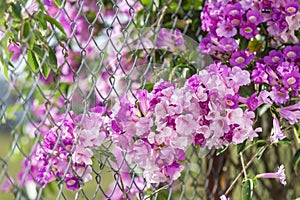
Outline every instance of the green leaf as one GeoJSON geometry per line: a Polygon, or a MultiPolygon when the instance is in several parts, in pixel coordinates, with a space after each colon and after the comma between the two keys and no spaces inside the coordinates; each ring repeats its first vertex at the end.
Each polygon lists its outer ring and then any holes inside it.
{"type": "Polygon", "coordinates": [[[238,154],[244,150],[246,146],[247,141],[246,139],[243,143],[237,144],[237,152],[238,154]]]}
{"type": "Polygon", "coordinates": [[[248,46],[249,40],[245,39],[247,38],[241,37],[240,39],[239,46],[240,50],[245,50],[248,46]]]}
{"type": "Polygon", "coordinates": [[[251,200],[253,195],[253,181],[252,179],[248,179],[243,183],[242,190],[242,200],[251,200]]]}
{"type": "Polygon", "coordinates": [[[45,61],[42,66],[41,68],[41,72],[44,77],[44,78],[48,78],[49,75],[51,71],[52,68],[53,72],[57,73],[57,60],[56,55],[54,51],[51,47],[47,47],[50,49],[42,49],[42,47],[38,45],[36,45],[33,47],[33,51],[37,56],[36,58],[38,65],[41,65],[43,60],[45,59],[45,61]],[[46,58],[43,57],[47,56],[46,57],[46,58]]]}
{"type": "Polygon", "coordinates": [[[194,6],[194,10],[201,10],[202,8],[202,2],[204,1],[200,0],[195,0],[194,6]]]}
{"type": "Polygon", "coordinates": [[[62,0],[54,0],[54,1],[58,8],[59,7],[62,5],[62,0]]]}
{"type": "MultiPolygon", "coordinates": [[[[147,82],[144,87],[144,89],[148,91],[149,92],[151,92],[153,90],[154,84],[155,83],[147,82]]],[[[141,87],[140,89],[142,89],[141,87]]]]}
{"type": "Polygon", "coordinates": [[[53,49],[51,47],[49,50],[49,61],[50,67],[53,71],[53,72],[57,73],[57,60],[56,55],[53,49]]]}
{"type": "Polygon", "coordinates": [[[278,140],[278,144],[291,144],[291,140],[287,138],[285,138],[281,140],[278,140]]]}
{"type": "Polygon", "coordinates": [[[32,51],[28,51],[28,60],[30,60],[30,65],[35,72],[39,69],[44,78],[47,79],[51,71],[51,67],[49,65],[49,53],[47,52],[39,46],[35,44],[32,51]],[[46,58],[43,57],[47,56],[46,57],[46,58]],[[44,62],[41,61],[45,60],[44,61],[44,62]]]}
{"type": "Polygon", "coordinates": [[[29,47],[32,48],[35,42],[35,37],[34,32],[31,31],[34,31],[31,26],[29,22],[30,21],[26,21],[24,24],[23,31],[23,38],[28,41],[25,42],[27,42],[29,47]]]}
{"type": "Polygon", "coordinates": [[[262,47],[262,42],[256,39],[255,39],[251,41],[250,41],[248,45],[248,48],[251,53],[256,52],[258,52],[262,47]]]}
{"type": "Polygon", "coordinates": [[[47,28],[47,23],[43,16],[39,17],[38,16],[37,23],[38,21],[38,26],[42,28],[44,30],[48,29],[47,28]]]}
{"type": "Polygon", "coordinates": [[[240,96],[245,97],[250,97],[253,93],[253,91],[248,87],[250,86],[243,86],[239,88],[239,92],[238,92],[240,96]]]}
{"type": "Polygon", "coordinates": [[[15,4],[13,3],[9,4],[12,6],[12,10],[15,17],[21,20],[22,19],[21,12],[22,9],[20,3],[19,2],[15,4]]]}
{"type": "Polygon", "coordinates": [[[8,41],[11,36],[13,36],[13,32],[8,32],[4,34],[0,41],[0,60],[2,64],[3,68],[4,77],[8,80],[9,80],[8,73],[8,68],[10,64],[10,62],[9,60],[11,56],[9,51],[8,53],[8,41]]]}
{"type": "Polygon", "coordinates": [[[178,6],[178,3],[173,1],[170,3],[170,9],[171,9],[173,13],[177,10],[178,6]]]}
{"type": "Polygon", "coordinates": [[[27,52],[28,56],[27,61],[29,65],[29,66],[35,73],[38,69],[39,67],[39,64],[38,63],[35,55],[34,52],[33,52],[30,50],[28,50],[28,54],[27,52]]]}
{"type": "MultiPolygon", "coordinates": [[[[4,16],[5,12],[6,14],[7,6],[6,1],[2,1],[4,0],[0,1],[0,16],[4,16]]],[[[4,26],[5,22],[5,18],[4,17],[0,17],[0,26],[4,26]]]]}
{"type": "Polygon", "coordinates": [[[154,1],[152,0],[141,0],[141,2],[144,6],[148,6],[154,1]]]}
{"type": "Polygon", "coordinates": [[[298,176],[298,170],[297,170],[300,160],[300,149],[298,149],[293,158],[293,164],[294,170],[298,176]]]}
{"type": "Polygon", "coordinates": [[[41,72],[44,78],[47,79],[50,74],[51,70],[51,69],[47,64],[43,64],[41,68],[42,69],[41,72]]]}
{"type": "Polygon", "coordinates": [[[56,26],[61,32],[64,36],[65,38],[67,34],[66,33],[63,27],[60,22],[50,16],[43,13],[39,12],[37,16],[38,18],[40,17],[44,19],[50,23],[52,25],[56,26]]]}
{"type": "Polygon", "coordinates": [[[221,154],[228,149],[229,145],[227,146],[226,146],[223,148],[217,149],[217,153],[216,154],[217,156],[221,154]]]}

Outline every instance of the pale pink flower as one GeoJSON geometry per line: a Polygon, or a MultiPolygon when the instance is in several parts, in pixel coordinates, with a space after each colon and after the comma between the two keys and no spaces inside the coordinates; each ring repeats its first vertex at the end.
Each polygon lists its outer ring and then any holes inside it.
{"type": "Polygon", "coordinates": [[[279,122],[276,116],[275,118],[274,116],[273,121],[273,134],[270,138],[270,141],[274,143],[278,143],[278,140],[282,140],[282,139],[286,138],[286,135],[282,133],[281,129],[280,128],[279,122]]]}
{"type": "Polygon", "coordinates": [[[284,118],[288,120],[290,124],[294,124],[300,120],[300,102],[297,103],[293,105],[289,106],[288,106],[278,109],[280,115],[284,118]]]}
{"type": "Polygon", "coordinates": [[[85,163],[87,165],[92,165],[92,162],[91,157],[93,156],[93,152],[92,150],[88,148],[84,148],[83,146],[78,145],[75,150],[75,151],[72,156],[73,162],[81,164],[79,163],[85,163]]]}
{"type": "Polygon", "coordinates": [[[280,167],[278,167],[278,171],[273,173],[265,173],[259,174],[255,177],[260,178],[274,178],[279,180],[281,184],[286,185],[286,179],[285,170],[283,165],[280,165],[280,167]]]}
{"type": "Polygon", "coordinates": [[[184,135],[190,135],[196,128],[196,121],[193,120],[193,116],[191,114],[187,114],[185,115],[181,115],[175,119],[176,126],[176,130],[179,134],[184,135]]]}
{"type": "Polygon", "coordinates": [[[225,195],[221,195],[223,196],[220,196],[220,200],[230,200],[232,199],[228,197],[228,199],[225,195]]]}

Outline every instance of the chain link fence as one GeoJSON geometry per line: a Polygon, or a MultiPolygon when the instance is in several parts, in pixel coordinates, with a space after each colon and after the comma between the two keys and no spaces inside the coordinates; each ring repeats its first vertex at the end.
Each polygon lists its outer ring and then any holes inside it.
{"type": "MultiPolygon", "coordinates": [[[[168,168],[172,177],[161,177],[159,173],[153,173],[151,177],[145,172],[155,170],[150,168],[145,169],[133,161],[151,161],[149,157],[139,153],[135,158],[126,149],[127,139],[124,133],[118,130],[118,124],[123,120],[117,119],[111,123],[116,123],[113,131],[121,133],[116,137],[109,135],[105,126],[108,118],[112,118],[118,110],[117,115],[122,116],[129,112],[137,112],[131,107],[137,107],[141,119],[145,113],[140,102],[144,95],[137,91],[151,91],[156,83],[165,80],[182,87],[187,78],[200,71],[206,66],[213,62],[213,58],[201,55],[198,51],[198,43],[206,33],[202,31],[200,17],[205,1],[136,0],[6,0],[0,2],[0,58],[1,64],[0,89],[0,182],[1,188],[0,199],[195,199],[218,199],[228,188],[237,174],[242,172],[242,167],[236,157],[236,149],[230,145],[221,155],[219,150],[199,148],[202,145],[193,145],[186,150],[184,159],[177,159],[171,166],[182,169],[177,173],[168,168]],[[90,149],[79,147],[84,142],[90,149]],[[129,105],[127,109],[119,110],[123,105],[129,105]]],[[[275,199],[280,196],[293,198],[298,195],[299,176],[286,164],[287,179],[290,184],[284,188],[268,180],[259,183],[254,193],[255,199],[275,199]]],[[[284,160],[291,160],[296,151],[295,147],[283,147],[280,151],[272,148],[262,155],[261,163],[254,163],[252,168],[248,170],[256,174],[266,171],[271,171],[284,160]]],[[[259,136],[269,135],[272,126],[270,113],[267,112],[257,120],[256,126],[263,126],[264,132],[259,136]]],[[[260,146],[243,154],[245,160],[250,160],[260,146]]],[[[141,124],[128,124],[127,129],[134,127],[141,132],[148,123],[141,124]]],[[[148,148],[142,144],[133,150],[143,152],[148,148]]],[[[166,151],[163,162],[173,156],[166,151]]],[[[232,196],[241,193],[240,189],[233,189],[232,196]]],[[[137,141],[139,137],[132,137],[129,142],[137,141]]],[[[163,150],[164,145],[158,145],[159,150],[163,150]]],[[[296,139],[292,143],[297,147],[296,139]]]]}
{"type": "MultiPolygon", "coordinates": [[[[62,122],[71,119],[77,127],[82,127],[82,121],[73,120],[71,115],[83,113],[83,118],[88,116],[89,109],[97,105],[106,106],[114,103],[116,98],[126,93],[134,96],[136,90],[149,87],[148,81],[157,81],[161,78],[179,83],[186,77],[190,69],[178,70],[170,67],[178,62],[188,50],[197,51],[197,41],[200,34],[200,20],[192,24],[191,18],[199,18],[202,2],[164,1],[143,1],[139,2],[131,0],[114,1],[84,0],[75,1],[45,0],[43,1],[12,1],[6,4],[8,10],[4,14],[4,25],[1,29],[1,48],[12,57],[1,54],[2,65],[0,109],[1,129],[1,169],[0,180],[3,190],[10,191],[0,198],[33,199],[173,199],[198,199],[213,198],[218,189],[218,174],[222,168],[213,163],[214,151],[210,152],[193,147],[187,151],[185,169],[179,179],[168,183],[152,184],[143,179],[141,169],[127,162],[125,153],[116,148],[110,140],[102,144],[99,152],[94,152],[94,161],[90,168],[83,169],[91,171],[92,181],[88,182],[75,191],[69,191],[64,182],[71,167],[71,161],[62,166],[55,166],[54,162],[48,170],[53,171],[60,167],[64,167],[66,172],[45,187],[35,184],[36,178],[32,168],[40,165],[38,160],[31,159],[43,143],[45,133],[55,126],[58,136],[54,149],[62,144],[62,122]],[[179,27],[182,32],[175,32],[179,27]],[[210,188],[209,193],[204,188],[210,188]]],[[[186,62],[193,62],[196,71],[200,70],[211,60],[197,55],[187,55],[191,58],[186,62]]]]}

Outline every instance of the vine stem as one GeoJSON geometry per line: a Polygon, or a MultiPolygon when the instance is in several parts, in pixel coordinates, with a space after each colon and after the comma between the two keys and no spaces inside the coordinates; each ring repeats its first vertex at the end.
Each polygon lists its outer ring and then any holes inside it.
{"type": "Polygon", "coordinates": [[[232,189],[233,187],[237,182],[239,178],[243,175],[244,171],[248,169],[248,168],[253,162],[258,155],[267,149],[267,147],[269,147],[271,143],[268,143],[268,144],[257,152],[248,162],[243,168],[240,172],[236,177],[227,190],[226,189],[225,196],[227,196],[232,189]]]}
{"type": "Polygon", "coordinates": [[[148,196],[143,199],[144,200],[151,199],[149,198],[153,197],[153,195],[154,195],[160,191],[166,189],[172,185],[170,184],[168,184],[158,189],[153,192],[148,196]]]}
{"type": "Polygon", "coordinates": [[[245,179],[247,179],[247,173],[245,167],[245,165],[243,157],[243,153],[241,151],[240,154],[240,161],[241,159],[242,168],[244,175],[245,179]]]}

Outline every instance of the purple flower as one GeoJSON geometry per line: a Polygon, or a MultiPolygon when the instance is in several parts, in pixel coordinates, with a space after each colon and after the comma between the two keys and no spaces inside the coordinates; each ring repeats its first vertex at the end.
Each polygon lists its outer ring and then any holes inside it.
{"type": "Polygon", "coordinates": [[[291,15],[293,15],[297,13],[299,9],[299,3],[295,1],[293,3],[293,1],[291,2],[287,2],[285,8],[286,14],[290,16],[291,15]]]}
{"type": "Polygon", "coordinates": [[[238,51],[233,53],[230,59],[230,64],[233,66],[237,66],[243,69],[244,67],[245,69],[246,65],[250,64],[252,60],[253,56],[254,55],[249,55],[245,52],[247,51],[238,51]]]}
{"type": "Polygon", "coordinates": [[[238,49],[238,45],[235,39],[231,38],[222,38],[219,43],[220,43],[219,48],[222,51],[226,52],[231,53],[237,49],[238,49]]]}
{"type": "Polygon", "coordinates": [[[8,193],[13,191],[13,187],[15,183],[14,178],[12,177],[8,177],[10,178],[5,179],[2,184],[1,187],[1,191],[4,192],[8,193]]]}
{"type": "Polygon", "coordinates": [[[288,106],[281,108],[278,109],[280,115],[284,118],[288,120],[290,124],[294,124],[298,121],[300,120],[300,102],[297,103],[293,105],[289,106],[288,106]]]}
{"type": "Polygon", "coordinates": [[[230,74],[224,79],[227,79],[228,83],[228,87],[230,87],[237,93],[240,87],[246,85],[247,85],[251,82],[250,79],[250,75],[248,71],[247,70],[243,70],[239,67],[233,67],[231,70],[230,74]]]}
{"type": "Polygon", "coordinates": [[[270,138],[270,141],[274,143],[278,143],[278,140],[282,140],[282,139],[286,138],[286,135],[282,133],[281,129],[280,128],[279,122],[276,116],[275,118],[274,116],[273,121],[273,134],[270,138]]]}
{"type": "Polygon", "coordinates": [[[196,124],[196,122],[191,114],[187,114],[185,115],[181,115],[175,119],[176,126],[176,130],[179,134],[184,135],[188,135],[192,133],[195,130],[197,122],[196,124]]]}
{"type": "Polygon", "coordinates": [[[283,88],[281,88],[277,85],[276,85],[272,87],[272,91],[270,92],[270,96],[273,101],[278,105],[285,103],[287,103],[288,102],[290,98],[289,95],[289,91],[287,89],[283,88]]]}
{"type": "Polygon", "coordinates": [[[53,3],[52,0],[43,0],[43,3],[48,6],[52,6],[53,3]]]}
{"type": "Polygon", "coordinates": [[[222,21],[218,23],[217,26],[216,32],[219,37],[231,38],[232,37],[236,35],[237,33],[237,31],[235,27],[230,24],[231,23],[224,21],[222,21]]]}
{"type": "Polygon", "coordinates": [[[255,93],[253,93],[247,100],[246,104],[248,105],[249,110],[253,111],[254,110],[259,106],[258,98],[257,98],[255,93]]]}
{"type": "Polygon", "coordinates": [[[276,21],[268,21],[267,24],[268,27],[267,30],[270,34],[271,35],[277,36],[278,35],[284,31],[288,26],[287,21],[286,23],[285,17],[284,19],[280,19],[276,21]]]}
{"type": "Polygon", "coordinates": [[[231,17],[235,17],[242,16],[244,14],[244,10],[241,5],[240,3],[235,3],[237,4],[227,4],[227,5],[224,11],[225,15],[231,17]]]}
{"type": "Polygon", "coordinates": [[[166,166],[166,173],[168,177],[170,177],[171,180],[175,180],[179,178],[181,174],[181,172],[184,168],[185,167],[181,165],[177,162],[175,162],[170,165],[166,166]]]}
{"type": "Polygon", "coordinates": [[[247,23],[243,25],[242,26],[240,29],[240,34],[245,37],[245,38],[250,39],[258,34],[258,31],[256,25],[251,23],[247,23]]]}
{"type": "Polygon", "coordinates": [[[270,178],[277,179],[279,180],[281,184],[286,185],[286,179],[285,170],[283,165],[280,165],[280,167],[278,167],[278,171],[274,173],[267,173],[259,174],[255,177],[260,178],[270,178]]]}
{"type": "Polygon", "coordinates": [[[200,145],[200,147],[204,147],[205,145],[205,138],[203,134],[197,134],[196,133],[195,138],[194,144],[196,145],[200,145]]]}
{"type": "Polygon", "coordinates": [[[229,17],[228,20],[231,25],[235,26],[239,26],[241,24],[242,20],[243,19],[239,16],[235,16],[237,17],[229,17]]]}
{"type": "Polygon", "coordinates": [[[263,21],[263,18],[261,14],[258,10],[249,10],[246,15],[247,17],[247,22],[251,23],[257,26],[259,24],[263,21]]]}
{"type": "Polygon", "coordinates": [[[293,61],[300,58],[300,46],[286,46],[283,51],[284,55],[284,56],[287,60],[291,60],[293,61]]]}
{"type": "Polygon", "coordinates": [[[78,187],[80,187],[78,178],[77,178],[74,176],[68,176],[65,178],[66,188],[70,190],[75,190],[80,188],[78,187]]]}
{"type": "Polygon", "coordinates": [[[264,59],[263,59],[266,64],[273,65],[277,65],[283,61],[283,56],[281,51],[271,50],[269,53],[269,55],[264,57],[264,59]]]}
{"type": "Polygon", "coordinates": [[[261,62],[256,62],[256,65],[252,72],[251,79],[255,84],[264,83],[262,82],[268,83],[268,75],[265,70],[266,68],[265,64],[259,63],[261,62]]]}
{"type": "Polygon", "coordinates": [[[239,95],[237,94],[234,95],[228,94],[225,96],[225,102],[228,107],[232,109],[234,109],[238,107],[239,97],[239,95]]]}
{"type": "Polygon", "coordinates": [[[228,197],[228,199],[225,195],[221,195],[223,196],[220,196],[220,200],[230,200],[232,199],[228,197]]]}
{"type": "Polygon", "coordinates": [[[212,43],[211,37],[209,36],[207,36],[201,40],[199,44],[198,48],[201,53],[208,54],[214,54],[215,52],[215,48],[216,48],[212,43]]]}
{"type": "Polygon", "coordinates": [[[186,48],[184,43],[184,39],[182,34],[180,30],[178,29],[170,31],[164,28],[162,28],[157,38],[157,47],[160,48],[165,48],[170,51],[172,52],[177,51],[184,51],[186,48]]]}
{"type": "Polygon", "coordinates": [[[21,58],[22,60],[22,55],[24,50],[25,49],[20,46],[16,45],[9,45],[8,48],[8,52],[12,52],[11,61],[15,62],[16,64],[20,59],[21,58]]]}
{"type": "Polygon", "coordinates": [[[150,105],[149,106],[149,102],[147,98],[148,91],[146,90],[138,90],[136,94],[139,104],[139,106],[140,110],[144,117],[145,116],[146,116],[147,113],[150,105]]]}
{"type": "Polygon", "coordinates": [[[290,73],[286,73],[283,78],[282,81],[283,85],[287,88],[293,87],[291,88],[299,89],[300,87],[300,75],[299,71],[295,71],[297,70],[294,71],[290,73]]]}
{"type": "Polygon", "coordinates": [[[92,163],[91,157],[93,156],[93,153],[91,149],[89,148],[85,148],[79,145],[78,145],[75,150],[75,151],[72,156],[73,162],[81,164],[79,163],[85,163],[87,165],[91,165],[92,163]]]}

